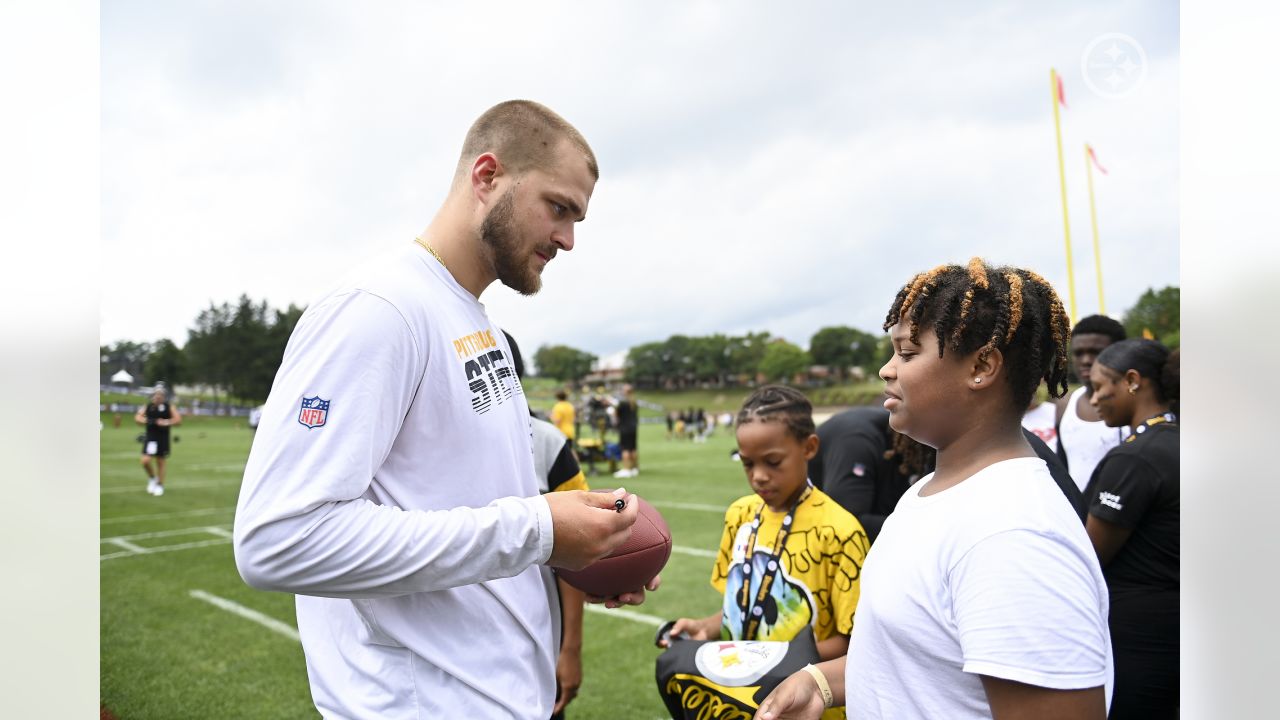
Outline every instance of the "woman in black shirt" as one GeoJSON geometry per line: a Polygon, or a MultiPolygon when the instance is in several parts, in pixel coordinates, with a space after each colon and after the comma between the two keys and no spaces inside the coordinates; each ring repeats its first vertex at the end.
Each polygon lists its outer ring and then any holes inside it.
{"type": "Polygon", "coordinates": [[[1109,427],[1129,426],[1131,435],[1107,454],[1093,472],[1085,494],[1090,506],[1086,528],[1102,563],[1110,594],[1110,626],[1115,662],[1115,683],[1110,718],[1177,718],[1179,703],[1179,528],[1180,522],[1179,439],[1176,408],[1179,386],[1179,356],[1153,340],[1131,339],[1113,344],[1100,353],[1091,370],[1092,404],[1109,427]]]}

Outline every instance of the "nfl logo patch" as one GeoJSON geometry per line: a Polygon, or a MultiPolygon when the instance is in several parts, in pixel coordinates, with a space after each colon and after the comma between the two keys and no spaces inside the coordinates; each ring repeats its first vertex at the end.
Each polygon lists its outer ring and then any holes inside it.
{"type": "Polygon", "coordinates": [[[330,401],[317,396],[309,398],[305,397],[301,400],[301,407],[297,422],[309,428],[322,427],[326,422],[330,401]]]}

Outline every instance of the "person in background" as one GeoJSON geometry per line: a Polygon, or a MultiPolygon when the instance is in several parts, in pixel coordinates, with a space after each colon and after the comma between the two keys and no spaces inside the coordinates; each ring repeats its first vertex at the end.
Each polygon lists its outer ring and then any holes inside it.
{"type": "Polygon", "coordinates": [[[140,407],[135,416],[135,422],[146,427],[141,458],[141,464],[148,478],[146,491],[153,496],[162,496],[165,491],[167,461],[171,447],[171,435],[170,428],[182,423],[182,417],[177,407],[168,400],[163,389],[157,389],[153,393],[147,405],[140,407]]]}
{"type": "Polygon", "coordinates": [[[639,474],[638,463],[638,405],[636,401],[633,386],[629,384],[625,384],[622,389],[622,396],[617,402],[615,408],[621,453],[622,468],[613,475],[617,478],[624,478],[635,477],[639,474]]]}
{"type": "Polygon", "coordinates": [[[1155,341],[1129,338],[1110,345],[1098,355],[1091,369],[1091,404],[1108,427],[1129,427],[1130,435],[1099,461],[1088,486],[1089,513],[1086,529],[1102,563],[1110,594],[1110,628],[1116,663],[1115,693],[1110,719],[1178,718],[1180,701],[1179,669],[1180,657],[1180,451],[1178,419],[1173,409],[1180,394],[1179,355],[1155,341]]]}
{"type": "Polygon", "coordinates": [[[1104,315],[1092,315],[1081,319],[1073,328],[1071,338],[1071,352],[1075,374],[1083,385],[1055,404],[1057,414],[1056,429],[1059,455],[1082,494],[1090,479],[1094,468],[1106,453],[1121,442],[1128,431],[1124,428],[1108,427],[1099,417],[1088,400],[1092,390],[1090,383],[1090,370],[1098,354],[1112,343],[1126,339],[1125,328],[1117,321],[1104,315]]]}
{"type": "Polygon", "coordinates": [[[576,413],[573,404],[569,402],[565,389],[559,389],[555,395],[557,401],[553,406],[550,412],[550,422],[554,425],[564,434],[571,444],[576,436],[576,413]]]}
{"type": "Polygon", "coordinates": [[[1056,424],[1057,418],[1057,409],[1055,404],[1044,402],[1037,396],[1032,401],[1022,418],[1022,426],[1034,434],[1041,440],[1056,454],[1058,445],[1056,424]]]}
{"type": "Polygon", "coordinates": [[[818,451],[808,465],[809,478],[829,496],[856,517],[865,529],[869,539],[873,544],[884,522],[909,486],[933,468],[933,450],[889,428],[889,411],[876,405],[850,408],[834,415],[816,429],[820,442],[818,451]]]}

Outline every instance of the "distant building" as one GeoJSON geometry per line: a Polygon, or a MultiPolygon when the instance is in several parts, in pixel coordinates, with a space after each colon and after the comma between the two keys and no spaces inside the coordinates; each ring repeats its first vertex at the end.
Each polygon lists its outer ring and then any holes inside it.
{"type": "Polygon", "coordinates": [[[590,373],[583,378],[583,382],[593,384],[606,384],[624,381],[626,369],[627,349],[598,358],[594,364],[590,373]]]}

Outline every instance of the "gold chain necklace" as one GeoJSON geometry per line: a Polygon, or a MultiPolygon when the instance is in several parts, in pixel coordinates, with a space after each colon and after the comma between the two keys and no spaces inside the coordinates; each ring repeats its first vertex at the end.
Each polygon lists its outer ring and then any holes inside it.
{"type": "Polygon", "coordinates": [[[414,238],[415,242],[425,249],[438,261],[443,265],[445,264],[443,259],[437,251],[428,244],[419,236],[414,238]]]}

